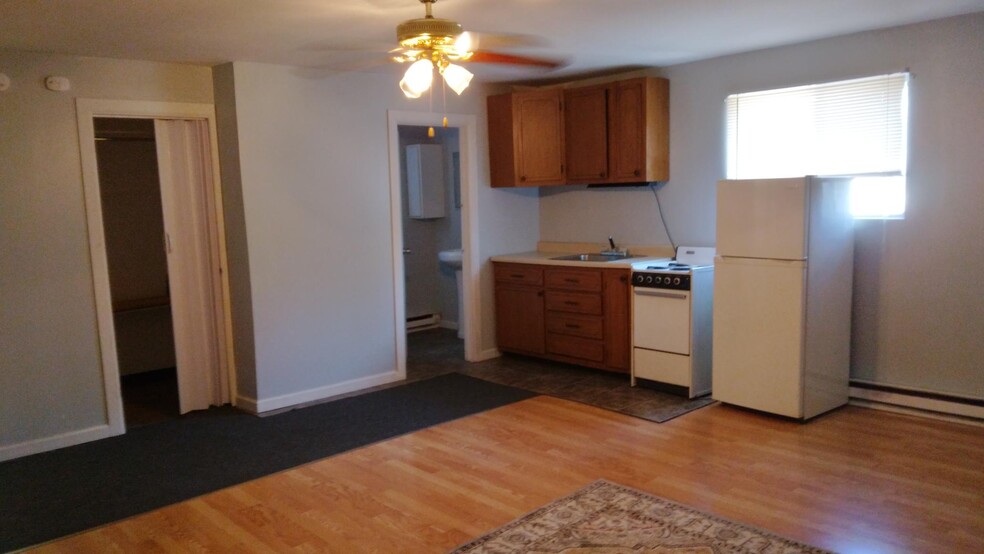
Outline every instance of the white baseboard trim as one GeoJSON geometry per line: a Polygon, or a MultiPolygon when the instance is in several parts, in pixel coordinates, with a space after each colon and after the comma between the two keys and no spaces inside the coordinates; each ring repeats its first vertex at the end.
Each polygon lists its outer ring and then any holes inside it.
{"type": "Polygon", "coordinates": [[[123,434],[122,430],[116,431],[109,424],[104,424],[47,437],[40,438],[9,445],[0,446],[0,461],[4,461],[70,446],[123,434]]]}
{"type": "Polygon", "coordinates": [[[849,390],[851,404],[873,408],[927,416],[934,415],[938,418],[968,422],[967,417],[984,421],[984,407],[938,399],[905,394],[904,392],[894,392],[875,390],[851,386],[849,390]]]}
{"type": "Polygon", "coordinates": [[[401,380],[405,378],[394,371],[351,380],[335,384],[264,399],[254,399],[240,396],[237,400],[238,407],[256,414],[262,414],[267,412],[325,400],[336,396],[401,380]]]}

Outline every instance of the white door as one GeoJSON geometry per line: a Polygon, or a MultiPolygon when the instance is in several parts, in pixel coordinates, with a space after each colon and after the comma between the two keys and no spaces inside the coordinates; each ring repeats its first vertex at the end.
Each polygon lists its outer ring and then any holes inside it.
{"type": "Polygon", "coordinates": [[[723,402],[791,417],[802,417],[804,301],[806,267],[804,263],[761,260],[735,260],[718,257],[715,264],[713,335],[713,367],[712,371],[713,397],[723,402]]]}
{"type": "Polygon", "coordinates": [[[717,254],[723,256],[794,260],[806,259],[808,178],[788,179],[740,180],[719,181],[717,199],[717,254]]]}
{"type": "Polygon", "coordinates": [[[215,220],[209,214],[215,214],[211,162],[207,122],[203,120],[159,120],[155,120],[155,129],[162,199],[171,301],[174,325],[175,348],[181,414],[228,402],[227,374],[223,371],[224,355],[223,334],[221,330],[221,289],[215,220]]]}

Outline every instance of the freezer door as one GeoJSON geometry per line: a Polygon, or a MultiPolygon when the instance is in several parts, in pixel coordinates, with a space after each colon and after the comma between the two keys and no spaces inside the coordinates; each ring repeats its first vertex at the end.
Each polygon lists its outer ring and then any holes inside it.
{"type": "Polygon", "coordinates": [[[718,258],[715,264],[713,338],[712,394],[715,399],[727,403],[795,418],[803,418],[802,405],[805,284],[806,265],[802,262],[718,258]]]}
{"type": "Polygon", "coordinates": [[[809,178],[788,179],[738,180],[719,181],[717,199],[717,254],[723,256],[792,260],[806,260],[808,217],[807,207],[809,178]]]}

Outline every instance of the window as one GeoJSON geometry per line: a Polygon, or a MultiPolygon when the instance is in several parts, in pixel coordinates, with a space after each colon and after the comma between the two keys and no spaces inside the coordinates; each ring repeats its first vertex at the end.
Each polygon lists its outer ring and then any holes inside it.
{"type": "Polygon", "coordinates": [[[905,188],[908,73],[899,73],[821,84],[730,95],[727,99],[727,174],[733,179],[787,177],[806,175],[856,175],[851,186],[851,209],[855,217],[880,218],[901,218],[905,210],[905,188]]]}

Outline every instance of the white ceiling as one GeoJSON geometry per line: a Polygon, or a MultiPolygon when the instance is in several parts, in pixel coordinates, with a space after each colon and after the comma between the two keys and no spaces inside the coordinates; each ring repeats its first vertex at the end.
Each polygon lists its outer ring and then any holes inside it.
{"type": "MultiPolygon", "coordinates": [[[[983,0],[440,0],[434,5],[435,16],[458,20],[467,30],[529,34],[544,38],[544,45],[505,52],[566,60],[568,66],[547,75],[523,68],[471,65],[480,80],[503,81],[559,77],[633,66],[660,66],[984,10],[983,0]]],[[[412,0],[0,0],[0,48],[66,54],[204,64],[210,65],[235,60],[338,69],[385,59],[381,52],[394,45],[396,23],[423,15],[423,5],[412,0]]]]}

